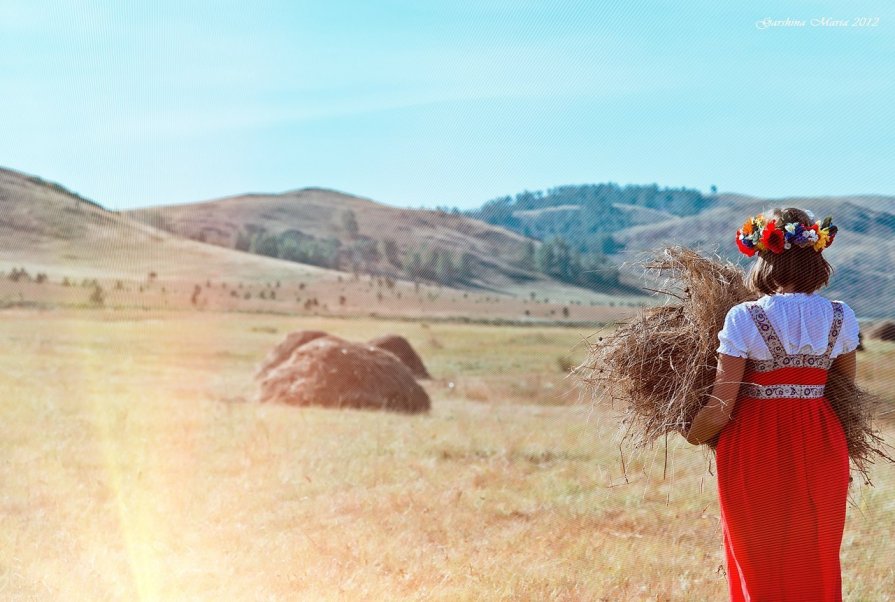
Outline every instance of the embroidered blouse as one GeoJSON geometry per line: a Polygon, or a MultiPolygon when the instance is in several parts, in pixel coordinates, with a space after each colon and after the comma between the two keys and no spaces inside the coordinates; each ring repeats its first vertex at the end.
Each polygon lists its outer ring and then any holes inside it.
{"type": "MultiPolygon", "coordinates": [[[[819,355],[824,353],[828,345],[831,324],[833,320],[833,307],[831,301],[815,293],[777,293],[761,297],[756,303],[760,306],[774,330],[778,334],[786,355],[805,354],[819,355]]],[[[724,327],[718,334],[720,344],[717,351],[729,355],[757,360],[772,360],[772,354],[759,331],[746,302],[732,307],[725,319],[724,327]]],[[[842,307],[843,319],[841,330],[830,355],[831,359],[857,348],[859,325],[853,310],[844,303],[840,302],[842,307]]]]}

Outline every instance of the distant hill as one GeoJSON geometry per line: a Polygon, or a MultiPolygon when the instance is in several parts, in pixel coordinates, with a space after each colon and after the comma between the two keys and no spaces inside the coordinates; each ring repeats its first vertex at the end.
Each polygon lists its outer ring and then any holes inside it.
{"type": "Polygon", "coordinates": [[[569,247],[583,250],[596,248],[622,267],[622,279],[635,283],[642,275],[633,265],[646,253],[670,244],[679,244],[717,253],[749,268],[750,262],[738,252],[733,240],[736,229],[748,217],[772,207],[796,206],[810,209],[820,218],[831,214],[841,230],[836,242],[825,252],[835,270],[830,285],[822,294],[846,300],[862,317],[895,317],[895,279],[891,267],[895,261],[895,196],[861,195],[837,197],[798,197],[766,199],[731,193],[704,196],[696,190],[661,189],[654,185],[619,187],[613,184],[557,187],[544,192],[526,192],[493,200],[467,214],[525,233],[550,238],[560,236],[569,247]]]}
{"type": "Polygon", "coordinates": [[[659,222],[678,216],[687,216],[697,214],[713,206],[716,200],[692,189],[661,188],[657,185],[630,185],[622,187],[613,183],[561,186],[542,191],[525,191],[512,196],[499,197],[486,202],[478,209],[467,211],[466,215],[545,241],[560,236],[575,250],[582,253],[602,252],[611,253],[616,251],[609,234],[624,228],[641,224],[659,222]]]}
{"type": "Polygon", "coordinates": [[[0,168],[0,260],[9,265],[27,265],[32,270],[47,271],[51,276],[88,277],[145,277],[152,270],[161,278],[212,277],[227,274],[236,279],[254,280],[262,274],[270,278],[329,272],[318,267],[282,262],[203,244],[176,236],[118,212],[112,211],[53,182],[12,170],[0,168]]]}
{"type": "Polygon", "coordinates": [[[738,252],[734,242],[735,231],[746,218],[773,207],[800,207],[812,210],[818,219],[831,214],[839,228],[836,242],[824,252],[834,269],[829,288],[822,292],[825,296],[843,299],[863,317],[895,317],[895,276],[891,268],[895,259],[895,197],[794,197],[778,199],[763,199],[739,195],[718,195],[715,206],[692,218],[672,220],[622,229],[612,236],[620,250],[614,258],[619,261],[636,257],[638,253],[659,247],[671,241],[718,253],[749,268],[750,260],[738,252]]]}
{"type": "MultiPolygon", "coordinates": [[[[540,242],[516,232],[452,211],[397,208],[333,190],[308,188],[277,194],[250,194],[191,204],[148,207],[124,212],[128,217],[184,237],[225,247],[343,270],[438,282],[448,285],[499,290],[524,284],[549,281],[552,275],[539,270],[536,261],[540,242]]],[[[602,292],[632,291],[617,282],[614,267],[605,264],[611,274],[606,277],[595,271],[592,278],[599,278],[598,287],[602,292]]],[[[579,271],[564,280],[573,283],[584,280],[579,271]]]]}

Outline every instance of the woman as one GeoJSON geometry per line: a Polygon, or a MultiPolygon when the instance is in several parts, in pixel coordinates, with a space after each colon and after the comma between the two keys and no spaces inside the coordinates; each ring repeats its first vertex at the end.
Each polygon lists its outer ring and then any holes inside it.
{"type": "Polygon", "coordinates": [[[827,284],[832,269],[821,253],[834,239],[836,231],[829,218],[815,223],[806,211],[793,208],[773,210],[747,221],[736,235],[741,252],[758,258],[749,275],[750,287],[764,295],[756,301],[739,304],[730,310],[719,335],[719,361],[711,399],[696,415],[685,437],[691,444],[701,444],[718,436],[716,455],[719,499],[730,599],[734,601],[760,600],[837,601],[842,599],[839,552],[843,534],[849,478],[849,455],[841,423],[823,393],[829,370],[839,372],[854,380],[859,326],[853,312],[845,303],[827,300],[815,292],[827,284]]]}

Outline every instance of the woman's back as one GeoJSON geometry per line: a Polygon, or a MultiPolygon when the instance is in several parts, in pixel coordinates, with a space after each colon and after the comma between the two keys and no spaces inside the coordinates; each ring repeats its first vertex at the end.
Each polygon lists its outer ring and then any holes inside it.
{"type": "MultiPolygon", "coordinates": [[[[788,355],[805,354],[819,355],[825,352],[833,319],[833,309],[831,301],[818,294],[795,293],[777,293],[761,297],[755,302],[764,312],[788,355]]],[[[772,358],[772,354],[757,327],[749,310],[749,303],[743,303],[734,307],[728,312],[723,329],[718,335],[720,344],[718,352],[754,360],[767,360],[772,358]]],[[[832,358],[857,348],[859,325],[852,309],[840,301],[843,311],[842,329],[837,338],[831,354],[832,358]]]]}

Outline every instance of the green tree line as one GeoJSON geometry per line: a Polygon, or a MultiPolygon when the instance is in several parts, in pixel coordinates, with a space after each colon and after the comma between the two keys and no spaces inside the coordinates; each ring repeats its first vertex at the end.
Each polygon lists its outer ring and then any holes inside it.
{"type": "Polygon", "coordinates": [[[717,202],[714,196],[704,196],[699,190],[682,188],[660,188],[657,184],[620,186],[613,183],[573,186],[561,186],[542,191],[524,191],[513,196],[503,196],[484,203],[481,208],[465,212],[468,216],[513,230],[528,237],[544,241],[557,237],[561,238],[580,253],[597,252],[610,255],[621,248],[612,238],[612,232],[633,225],[631,209],[639,208],[656,210],[679,216],[693,215],[708,209],[717,202]]]}

